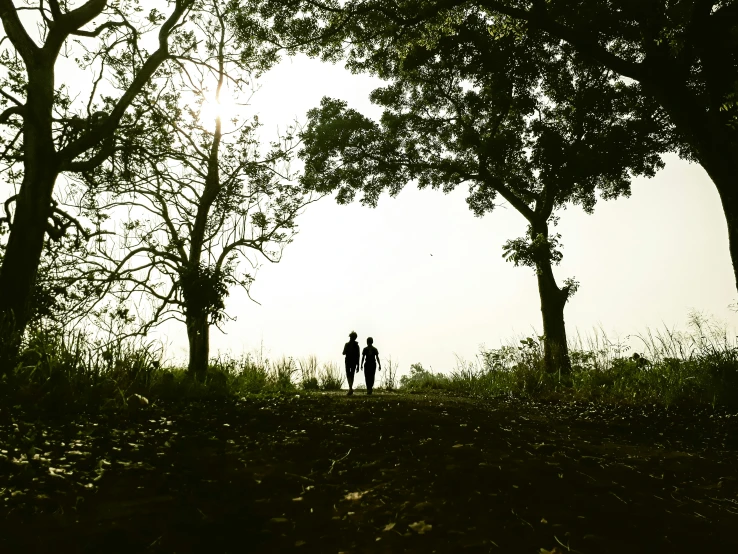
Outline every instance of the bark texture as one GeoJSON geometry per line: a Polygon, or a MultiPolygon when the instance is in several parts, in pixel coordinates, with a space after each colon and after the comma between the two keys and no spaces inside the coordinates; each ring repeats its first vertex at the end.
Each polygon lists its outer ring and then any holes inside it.
{"type": "MultiPolygon", "coordinates": [[[[568,353],[568,348],[564,316],[564,308],[569,296],[568,287],[560,288],[557,284],[553,272],[550,254],[546,251],[537,255],[535,260],[537,277],[541,306],[544,340],[544,368],[549,373],[559,373],[567,376],[571,371],[571,365],[568,353]]],[[[549,231],[547,221],[550,211],[545,209],[543,217],[532,220],[531,228],[532,240],[538,235],[549,236],[549,231]]]]}
{"type": "Polygon", "coordinates": [[[209,356],[209,324],[207,320],[207,316],[203,314],[199,314],[194,316],[187,315],[186,321],[189,345],[189,359],[188,370],[191,376],[200,382],[204,381],[207,372],[209,356]]]}
{"type": "Polygon", "coordinates": [[[29,71],[29,80],[27,100],[24,111],[24,174],[15,205],[15,211],[7,246],[0,270],[0,372],[6,371],[14,364],[22,336],[30,316],[30,306],[50,214],[53,189],[59,171],[52,136],[52,116],[54,81],[53,63],[43,63],[39,61],[38,66],[29,71]]]}

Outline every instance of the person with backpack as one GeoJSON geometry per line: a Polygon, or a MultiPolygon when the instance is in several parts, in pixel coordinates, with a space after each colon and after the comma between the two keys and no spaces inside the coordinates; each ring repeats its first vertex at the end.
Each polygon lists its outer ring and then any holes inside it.
{"type": "Polygon", "coordinates": [[[367,390],[367,395],[371,395],[374,384],[375,377],[375,373],[377,366],[381,372],[381,363],[379,359],[379,354],[377,348],[373,346],[373,337],[367,337],[367,345],[362,352],[361,366],[364,370],[367,390]]]}
{"type": "Polygon", "coordinates": [[[345,357],[345,362],[346,374],[349,387],[348,396],[353,395],[353,387],[354,375],[359,369],[360,348],[358,342],[356,341],[357,335],[355,331],[352,331],[349,335],[350,341],[346,343],[343,350],[343,354],[345,357]]]}

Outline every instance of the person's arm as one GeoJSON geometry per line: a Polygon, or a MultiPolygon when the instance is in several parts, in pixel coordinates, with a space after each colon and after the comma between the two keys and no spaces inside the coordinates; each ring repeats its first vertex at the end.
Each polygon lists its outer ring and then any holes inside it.
{"type": "Polygon", "coordinates": [[[347,353],[347,346],[349,345],[345,344],[343,350],[342,355],[346,355],[347,353]]]}
{"type": "Polygon", "coordinates": [[[363,369],[365,359],[366,355],[366,352],[363,352],[362,355],[361,360],[360,369],[363,369]]]}
{"type": "Polygon", "coordinates": [[[378,370],[381,371],[381,363],[378,350],[376,349],[375,348],[375,352],[378,368],[378,370]]]}

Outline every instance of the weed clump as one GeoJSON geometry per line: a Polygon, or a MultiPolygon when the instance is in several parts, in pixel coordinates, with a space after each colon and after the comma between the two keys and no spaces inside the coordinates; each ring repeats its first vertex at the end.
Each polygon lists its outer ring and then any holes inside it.
{"type": "Polygon", "coordinates": [[[324,363],[318,376],[321,389],[325,391],[336,391],[342,388],[344,377],[337,363],[333,362],[324,363]]]}
{"type": "Polygon", "coordinates": [[[315,391],[320,389],[317,374],[318,376],[318,361],[316,356],[312,355],[299,360],[299,367],[301,375],[300,387],[304,390],[309,391],[315,391]]]}

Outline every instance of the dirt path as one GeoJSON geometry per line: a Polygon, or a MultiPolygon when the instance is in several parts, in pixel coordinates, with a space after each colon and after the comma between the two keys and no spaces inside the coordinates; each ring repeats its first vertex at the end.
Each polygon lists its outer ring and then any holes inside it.
{"type": "Polygon", "coordinates": [[[175,407],[153,407],[129,416],[97,416],[55,425],[8,413],[0,415],[0,552],[347,552],[475,552],[538,553],[541,549],[583,553],[738,552],[738,421],[728,414],[644,412],[584,405],[551,405],[498,401],[484,402],[438,395],[379,394],[372,397],[325,394],[249,398],[242,401],[212,401],[175,407]]]}

